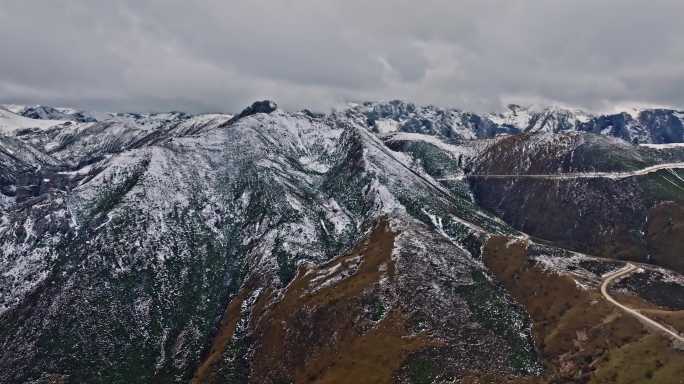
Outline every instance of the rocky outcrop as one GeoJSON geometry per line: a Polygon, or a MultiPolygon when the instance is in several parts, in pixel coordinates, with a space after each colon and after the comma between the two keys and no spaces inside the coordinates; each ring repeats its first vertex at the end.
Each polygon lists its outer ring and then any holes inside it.
{"type": "Polygon", "coordinates": [[[227,124],[231,124],[245,117],[260,113],[270,114],[277,109],[277,105],[274,101],[268,100],[263,100],[261,101],[257,101],[252,104],[243,110],[237,115],[232,118],[227,124]]]}

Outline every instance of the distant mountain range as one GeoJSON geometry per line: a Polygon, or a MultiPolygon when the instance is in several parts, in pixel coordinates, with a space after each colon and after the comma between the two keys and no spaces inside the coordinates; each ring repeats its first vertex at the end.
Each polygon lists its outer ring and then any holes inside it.
{"type": "Polygon", "coordinates": [[[553,133],[579,131],[613,136],[635,143],[672,143],[684,141],[684,112],[670,109],[633,109],[627,112],[604,115],[595,115],[578,110],[558,107],[526,107],[510,104],[505,112],[480,115],[455,109],[444,109],[431,106],[419,106],[399,101],[392,101],[387,103],[366,103],[354,106],[347,112],[363,114],[375,131],[383,133],[395,130],[436,135],[449,139],[458,139],[462,140],[488,138],[503,134],[547,132],[553,133]]]}
{"type": "MultiPolygon", "coordinates": [[[[379,133],[388,133],[394,131],[421,133],[435,135],[448,139],[463,140],[489,138],[502,134],[549,132],[553,133],[579,131],[613,136],[635,143],[651,143],[656,144],[684,142],[684,111],[664,108],[632,108],[626,111],[609,114],[594,114],[571,108],[509,105],[503,113],[478,114],[455,109],[447,109],[430,106],[421,106],[396,100],[387,102],[369,102],[358,104],[350,104],[348,108],[341,110],[336,114],[354,117],[364,116],[372,130],[379,133]]],[[[122,113],[97,113],[81,111],[70,108],[59,108],[43,106],[0,105],[0,108],[20,116],[32,119],[78,122],[82,123],[101,121],[124,116],[132,117],[165,118],[166,113],[148,114],[122,113]]],[[[0,126],[9,125],[10,121],[0,122],[0,126]]]]}

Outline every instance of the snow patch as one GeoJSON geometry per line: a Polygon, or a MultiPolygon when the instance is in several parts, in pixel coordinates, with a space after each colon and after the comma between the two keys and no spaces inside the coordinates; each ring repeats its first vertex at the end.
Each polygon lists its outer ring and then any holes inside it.
{"type": "Polygon", "coordinates": [[[67,121],[59,120],[47,120],[31,119],[14,113],[6,109],[0,108],[0,134],[9,135],[13,134],[17,131],[24,129],[28,129],[32,128],[39,129],[47,129],[64,123],[67,121]]]}
{"type": "Polygon", "coordinates": [[[395,120],[389,119],[380,119],[375,121],[374,125],[377,130],[379,134],[383,135],[398,131],[400,127],[400,123],[395,120]]]}
{"type": "Polygon", "coordinates": [[[684,147],[684,143],[670,143],[666,144],[642,144],[638,145],[641,146],[649,148],[663,150],[665,149],[680,148],[684,147]]]}

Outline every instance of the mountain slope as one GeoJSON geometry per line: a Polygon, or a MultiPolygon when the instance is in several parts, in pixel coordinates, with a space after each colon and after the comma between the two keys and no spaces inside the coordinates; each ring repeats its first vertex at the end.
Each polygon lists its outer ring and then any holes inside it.
{"type": "Polygon", "coordinates": [[[21,131],[35,129],[39,130],[48,128],[65,123],[65,120],[48,120],[28,118],[14,113],[4,108],[0,107],[0,135],[13,135],[21,131]]]}
{"type": "MultiPolygon", "coordinates": [[[[485,367],[475,357],[460,369],[490,369],[513,372],[534,372],[538,367],[524,316],[503,293],[490,286],[498,307],[517,319],[504,329],[491,327],[480,303],[466,300],[473,284],[489,286],[484,268],[474,255],[485,227],[507,234],[511,231],[486,215],[460,211],[453,203],[459,199],[419,169],[412,168],[401,153],[394,153],[362,127],[278,111],[244,117],[223,128],[215,127],[190,136],[169,136],[161,141],[147,141],[113,153],[111,145],[97,150],[104,154],[78,168],[53,169],[51,177],[62,176],[57,187],[41,192],[20,210],[9,206],[0,234],[2,244],[3,285],[2,306],[3,380],[22,382],[55,373],[74,381],[185,381],[206,360],[206,349],[221,323],[221,313],[234,295],[247,289],[271,305],[283,301],[284,287],[302,273],[303,265],[319,265],[355,247],[388,216],[397,244],[382,251],[393,255],[391,264],[379,265],[366,299],[381,300],[384,314],[404,308],[405,330],[395,337],[427,331],[436,339],[434,360],[446,359],[461,346],[465,323],[477,324],[469,337],[487,342],[482,352],[499,356],[497,365],[485,367]],[[463,293],[440,296],[410,296],[408,287],[442,293],[459,286],[463,293]],[[394,280],[386,287],[381,268],[394,268],[394,280]],[[424,238],[418,250],[413,238],[424,238]],[[477,219],[473,224],[460,216],[477,219]]],[[[216,375],[245,373],[231,362],[218,364],[216,375]]],[[[85,128],[82,140],[101,140],[102,131],[85,128]]],[[[66,152],[80,158],[87,155],[68,147],[52,153],[67,160],[66,152]]],[[[126,138],[127,131],[105,125],[104,133],[126,138]]],[[[323,286],[350,285],[332,274],[323,286]]],[[[243,336],[249,341],[261,333],[256,327],[243,336]]],[[[357,306],[361,296],[345,296],[357,306]]],[[[368,324],[384,324],[380,317],[368,324]]],[[[324,313],[335,307],[322,306],[324,313]]]]}
{"type": "Polygon", "coordinates": [[[683,271],[681,258],[663,250],[671,248],[676,241],[672,235],[656,235],[648,222],[663,220],[664,211],[655,208],[667,203],[676,209],[684,202],[684,183],[681,169],[666,169],[646,174],[620,178],[528,178],[523,175],[558,175],[588,172],[620,173],[646,168],[654,164],[681,163],[684,158],[683,147],[655,149],[630,145],[623,141],[597,135],[572,133],[560,135],[524,135],[502,139],[482,153],[476,162],[470,182],[479,204],[496,213],[513,226],[530,234],[573,249],[606,257],[650,262],[683,271]],[[486,178],[487,174],[502,175],[496,178],[486,178]]]}
{"type": "MultiPolygon", "coordinates": [[[[527,298],[492,261],[492,254],[520,243],[530,251],[521,258],[592,290],[602,270],[612,268],[615,262],[575,254],[552,245],[538,245],[516,227],[538,236],[545,221],[551,234],[563,233],[554,216],[542,216],[538,227],[530,226],[529,205],[519,203],[519,198],[543,198],[548,189],[519,182],[492,182],[471,176],[489,172],[619,171],[682,158],[681,148],[640,148],[614,138],[576,133],[507,136],[491,139],[495,134],[518,132],[468,114],[395,102],[384,108],[371,103],[326,115],[278,110],[273,102],[263,100],[236,115],[114,114],[96,121],[72,121],[42,129],[0,135],[2,196],[0,216],[0,382],[187,382],[284,383],[349,381],[415,383],[448,382],[458,379],[521,382],[553,382],[557,377],[568,342],[549,353],[544,332],[536,328],[556,312],[545,312],[527,298]]],[[[595,195],[596,201],[577,198],[577,204],[605,204],[615,191],[629,189],[597,222],[600,227],[614,219],[627,226],[640,221],[645,210],[652,210],[653,239],[662,247],[657,256],[671,259],[678,226],[667,232],[666,199],[682,197],[675,189],[659,190],[660,183],[626,184],[568,183],[556,197],[595,195]],[[653,207],[633,197],[638,193],[659,204],[653,207]]],[[[630,280],[626,292],[656,300],[662,290],[681,292],[684,281],[670,271],[648,269],[645,280],[630,280]],[[666,288],[652,282],[665,273],[670,279],[666,288]]],[[[547,236],[557,244],[578,248],[566,238],[547,236]]],[[[616,322],[618,329],[634,329],[632,323],[616,322]]],[[[601,244],[603,237],[594,235],[588,245],[601,244]]]]}

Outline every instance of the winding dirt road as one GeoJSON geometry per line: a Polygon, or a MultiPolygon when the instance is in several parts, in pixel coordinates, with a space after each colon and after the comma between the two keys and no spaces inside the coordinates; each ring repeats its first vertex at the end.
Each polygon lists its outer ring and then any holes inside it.
{"type": "Polygon", "coordinates": [[[631,274],[639,268],[629,262],[626,266],[618,270],[607,274],[603,276],[604,279],[600,287],[601,293],[607,300],[625,312],[637,318],[641,322],[647,326],[662,332],[673,339],[681,343],[684,343],[684,336],[680,335],[669,328],[653,320],[637,311],[622,304],[617,301],[608,293],[608,289],[615,279],[631,274]]]}
{"type": "MultiPolygon", "coordinates": [[[[660,164],[633,171],[617,172],[582,172],[570,173],[548,174],[469,174],[465,176],[468,178],[489,178],[496,179],[519,178],[539,179],[560,180],[571,179],[594,178],[622,179],[637,176],[645,175],[668,169],[684,169],[684,161],[677,163],[670,163],[660,164]]],[[[440,180],[448,180],[446,179],[437,179],[440,180]]]]}

